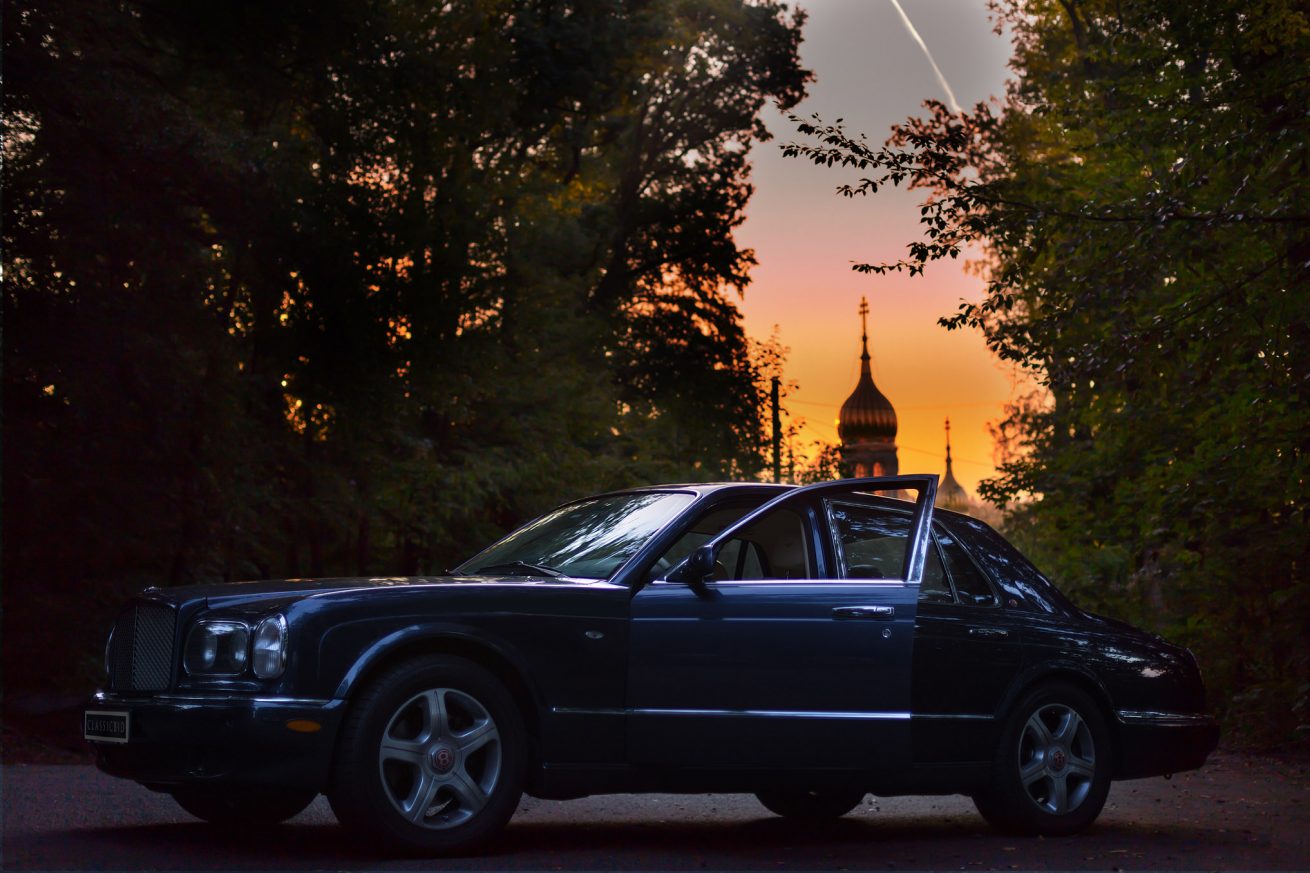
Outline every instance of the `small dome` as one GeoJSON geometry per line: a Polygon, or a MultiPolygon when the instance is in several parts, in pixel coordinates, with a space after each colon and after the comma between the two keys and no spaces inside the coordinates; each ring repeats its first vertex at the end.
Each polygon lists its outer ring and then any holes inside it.
{"type": "Polygon", "coordinates": [[[969,505],[970,501],[967,492],[956,480],[948,463],[947,471],[940,485],[935,503],[939,506],[958,511],[965,511],[969,505]]]}
{"type": "Polygon", "coordinates": [[[946,467],[945,474],[940,484],[935,501],[936,506],[960,512],[967,513],[971,507],[971,501],[967,492],[954,477],[950,441],[950,423],[947,417],[945,426],[946,434],[946,467]]]}

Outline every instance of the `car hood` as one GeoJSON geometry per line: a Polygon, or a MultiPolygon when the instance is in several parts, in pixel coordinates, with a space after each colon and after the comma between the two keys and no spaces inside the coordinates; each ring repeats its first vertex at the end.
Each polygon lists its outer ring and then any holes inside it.
{"type": "Polygon", "coordinates": [[[617,587],[605,580],[561,577],[498,575],[493,576],[375,577],[352,577],[264,580],[196,585],[173,588],[150,588],[143,593],[146,597],[179,605],[201,602],[212,608],[250,606],[268,608],[277,604],[350,592],[357,594],[371,590],[459,587],[468,586],[512,588],[534,587],[603,588],[612,589],[617,587]]]}

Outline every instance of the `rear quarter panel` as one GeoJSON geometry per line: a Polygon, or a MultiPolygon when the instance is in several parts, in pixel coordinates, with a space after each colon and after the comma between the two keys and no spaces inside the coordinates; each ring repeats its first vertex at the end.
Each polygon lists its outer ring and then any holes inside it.
{"type": "Polygon", "coordinates": [[[1111,711],[1107,714],[1113,723],[1119,712],[1195,713],[1203,708],[1193,668],[1185,651],[1135,629],[1081,616],[1033,615],[1025,624],[1024,639],[1030,678],[1046,673],[1068,671],[1081,674],[1097,685],[1108,700],[1111,711]]]}

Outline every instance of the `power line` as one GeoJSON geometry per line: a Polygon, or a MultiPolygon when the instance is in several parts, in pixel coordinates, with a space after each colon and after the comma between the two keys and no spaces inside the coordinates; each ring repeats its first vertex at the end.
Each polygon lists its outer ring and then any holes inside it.
{"type": "MultiPolygon", "coordinates": [[[[896,447],[898,451],[906,451],[944,459],[946,451],[929,450],[897,443],[896,447]]],[[[995,464],[971,458],[953,455],[953,460],[985,468],[993,468],[995,464]]],[[[810,426],[825,427],[830,430],[835,430],[830,426],[813,422],[806,422],[810,426]]]]}
{"type": "MultiPolygon", "coordinates": [[[[945,455],[944,449],[939,451],[929,450],[897,443],[897,449],[938,457],[944,459],[945,455]]],[[[834,426],[825,421],[812,421],[807,419],[805,423],[808,427],[832,431],[837,431],[834,426]]],[[[984,467],[993,467],[993,464],[975,459],[953,455],[954,460],[984,467]]]]}
{"type": "MultiPolygon", "coordinates": [[[[897,444],[897,449],[907,451],[938,457],[944,459],[944,451],[931,451],[918,448],[901,445],[897,444]]],[[[961,457],[953,454],[953,460],[956,462],[963,462],[979,466],[988,467],[992,467],[992,464],[968,458],[961,457]]]]}
{"type": "MultiPolygon", "coordinates": [[[[1002,406],[1001,402],[976,402],[974,403],[960,403],[926,406],[902,406],[898,404],[895,408],[899,411],[931,411],[950,410],[958,408],[977,408],[1002,406]]],[[[797,404],[829,408],[840,409],[842,404],[838,404],[815,401],[805,401],[792,398],[788,398],[786,404],[797,404]]]]}

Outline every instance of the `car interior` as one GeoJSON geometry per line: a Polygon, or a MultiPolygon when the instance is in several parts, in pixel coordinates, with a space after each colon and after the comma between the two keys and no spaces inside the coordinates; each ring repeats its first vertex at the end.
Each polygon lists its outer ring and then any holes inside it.
{"type": "MultiPolygon", "coordinates": [[[[780,509],[764,517],[724,544],[718,553],[714,579],[722,581],[797,579],[811,578],[812,565],[801,516],[792,510],[780,509]]],[[[663,578],[696,548],[708,542],[720,532],[758,506],[758,502],[736,502],[712,509],[698,520],[653,565],[649,578],[663,578]]]]}

